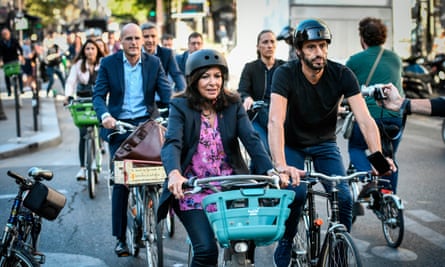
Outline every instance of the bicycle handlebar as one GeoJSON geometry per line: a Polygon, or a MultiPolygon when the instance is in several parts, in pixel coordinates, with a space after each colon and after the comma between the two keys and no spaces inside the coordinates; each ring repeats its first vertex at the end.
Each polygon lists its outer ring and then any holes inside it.
{"type": "Polygon", "coordinates": [[[218,176],[202,178],[192,177],[183,185],[186,188],[191,188],[192,190],[184,192],[186,194],[194,194],[200,192],[204,189],[210,189],[215,192],[219,192],[220,190],[210,183],[215,182],[220,182],[222,186],[238,185],[240,187],[251,187],[255,185],[260,185],[261,182],[271,185],[278,189],[280,188],[279,183],[281,178],[277,175],[269,176],[263,175],[242,174],[236,175],[218,176]]]}
{"type": "MultiPolygon", "coordinates": [[[[28,170],[28,176],[32,177],[35,181],[47,180],[48,181],[52,179],[53,177],[53,172],[49,170],[42,169],[37,167],[33,167],[28,170]]],[[[30,188],[34,183],[33,181],[22,176],[8,169],[7,174],[7,175],[15,179],[17,183],[24,186],[28,188],[30,188]]]]}
{"type": "Polygon", "coordinates": [[[126,122],[118,120],[119,121],[116,121],[115,129],[117,134],[124,134],[128,132],[128,131],[132,131],[137,128],[136,127],[136,126],[126,122]]]}
{"type": "Polygon", "coordinates": [[[357,177],[364,176],[369,176],[372,174],[371,173],[366,171],[362,171],[360,172],[355,172],[351,174],[343,176],[341,175],[333,175],[331,176],[323,174],[324,173],[312,172],[306,173],[306,175],[302,180],[304,183],[305,178],[317,178],[335,182],[337,182],[345,180],[349,180],[353,179],[357,177]]]}

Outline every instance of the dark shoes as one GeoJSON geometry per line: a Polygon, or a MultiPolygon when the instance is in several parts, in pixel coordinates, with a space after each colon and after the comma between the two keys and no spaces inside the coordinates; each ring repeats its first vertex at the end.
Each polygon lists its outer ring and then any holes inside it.
{"type": "Polygon", "coordinates": [[[279,241],[274,253],[274,263],[275,267],[288,267],[290,263],[291,258],[292,242],[291,242],[287,240],[283,239],[279,241]]]}
{"type": "Polygon", "coordinates": [[[364,186],[359,194],[358,198],[361,199],[369,198],[373,192],[377,192],[378,191],[378,187],[376,183],[377,182],[371,181],[364,186]]]}
{"type": "Polygon", "coordinates": [[[115,248],[115,253],[116,253],[118,257],[126,257],[130,255],[128,247],[126,243],[122,241],[118,241],[115,248]]]}

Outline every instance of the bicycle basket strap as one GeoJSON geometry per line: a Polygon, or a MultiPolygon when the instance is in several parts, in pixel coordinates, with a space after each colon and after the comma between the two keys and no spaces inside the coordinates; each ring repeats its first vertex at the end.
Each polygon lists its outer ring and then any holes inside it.
{"type": "Polygon", "coordinates": [[[161,161],[160,153],[162,146],[164,142],[164,135],[166,128],[161,125],[153,120],[149,120],[138,126],[134,132],[122,143],[115,153],[114,158],[116,160],[132,159],[133,160],[161,161]]]}

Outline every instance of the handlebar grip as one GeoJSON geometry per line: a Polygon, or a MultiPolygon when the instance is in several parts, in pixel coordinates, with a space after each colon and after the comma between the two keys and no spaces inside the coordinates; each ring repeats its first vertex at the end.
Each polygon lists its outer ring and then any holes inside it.
{"type": "Polygon", "coordinates": [[[27,183],[27,179],[26,179],[20,175],[10,170],[8,170],[7,173],[7,175],[15,179],[17,183],[21,184],[25,184],[27,183]]]}

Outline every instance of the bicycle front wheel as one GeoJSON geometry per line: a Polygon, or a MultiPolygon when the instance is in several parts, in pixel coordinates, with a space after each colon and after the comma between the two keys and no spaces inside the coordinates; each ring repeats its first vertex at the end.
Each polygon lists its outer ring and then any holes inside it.
{"type": "Polygon", "coordinates": [[[301,215],[298,223],[297,232],[293,240],[292,250],[291,267],[310,267],[310,241],[309,234],[310,236],[309,229],[309,219],[304,212],[301,215]]]}
{"type": "Polygon", "coordinates": [[[91,199],[95,198],[95,193],[96,175],[94,163],[95,155],[95,150],[94,141],[92,138],[88,138],[85,142],[86,148],[87,157],[86,159],[87,179],[88,185],[89,195],[91,199]]]}
{"type": "Polygon", "coordinates": [[[404,223],[403,210],[398,207],[396,200],[392,197],[386,197],[383,202],[381,209],[383,215],[381,219],[382,223],[382,228],[385,238],[387,242],[388,246],[395,248],[399,247],[401,245],[404,235],[404,223]]]}
{"type": "Polygon", "coordinates": [[[157,214],[156,210],[158,206],[159,202],[159,193],[155,190],[150,190],[147,197],[146,195],[146,200],[144,208],[144,241],[146,249],[147,266],[152,267],[163,267],[163,245],[162,241],[163,229],[163,223],[157,223],[157,214]]]}
{"type": "Polygon", "coordinates": [[[136,258],[139,254],[139,241],[141,238],[140,223],[138,222],[139,214],[137,194],[137,188],[130,188],[129,193],[127,211],[127,222],[126,235],[126,239],[130,254],[136,258]]]}
{"type": "Polygon", "coordinates": [[[38,267],[41,265],[40,264],[36,262],[30,254],[24,251],[14,250],[13,249],[11,256],[9,257],[2,257],[0,264],[0,267],[38,267]]]}
{"type": "Polygon", "coordinates": [[[362,265],[361,259],[358,250],[353,241],[349,233],[343,230],[335,229],[332,231],[327,233],[320,256],[320,261],[318,266],[323,267],[343,267],[347,266],[356,267],[361,267],[362,265]]]}

